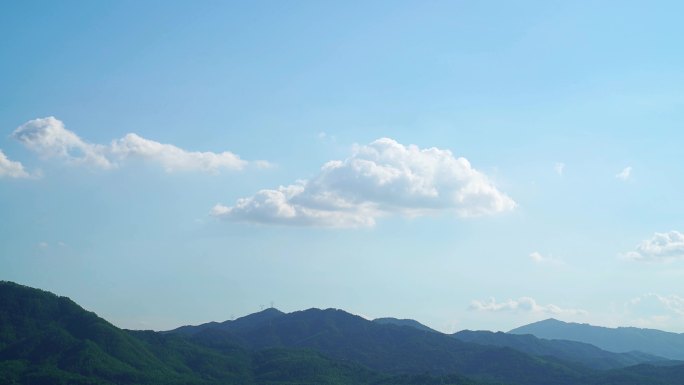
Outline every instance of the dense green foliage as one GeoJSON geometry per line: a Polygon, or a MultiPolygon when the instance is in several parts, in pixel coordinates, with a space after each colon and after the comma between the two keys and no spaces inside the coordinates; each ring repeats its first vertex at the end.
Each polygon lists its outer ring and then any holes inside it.
{"type": "Polygon", "coordinates": [[[647,385],[684,385],[684,365],[663,367],[640,365],[612,371],[594,371],[559,359],[535,357],[506,347],[495,347],[466,343],[444,334],[403,326],[373,322],[336,310],[312,310],[285,314],[272,309],[233,321],[182,328],[172,332],[134,331],[122,330],[82,308],[67,298],[8,282],[0,282],[0,384],[93,385],[157,384],[182,385],[315,385],[478,385],[487,384],[532,385],[647,385]]]}
{"type": "MultiPolygon", "coordinates": [[[[291,384],[368,385],[393,383],[392,377],[369,370],[356,363],[335,361],[311,350],[291,349],[265,349],[251,351],[223,341],[219,350],[200,345],[181,335],[148,331],[127,331],[119,329],[92,313],[86,311],[67,298],[8,282],[0,282],[0,384],[59,384],[96,385],[127,384],[207,384],[291,384]]],[[[475,383],[455,376],[450,383],[467,385],[475,383]]],[[[263,316],[254,316],[255,324],[259,324],[258,319],[263,316]]]]}
{"type": "MultiPolygon", "coordinates": [[[[553,359],[534,357],[509,348],[485,346],[462,342],[448,335],[410,327],[372,322],[340,310],[330,309],[324,310],[314,309],[286,314],[271,309],[230,322],[226,322],[210,327],[201,324],[191,338],[196,342],[215,349],[238,344],[252,350],[277,347],[282,348],[305,348],[315,350],[335,359],[356,362],[377,371],[397,375],[406,374],[415,375],[427,372],[433,375],[441,376],[457,373],[481,380],[533,385],[560,384],[573,384],[586,377],[587,369],[553,359]]],[[[191,331],[186,327],[183,332],[187,334],[191,331]]]]}

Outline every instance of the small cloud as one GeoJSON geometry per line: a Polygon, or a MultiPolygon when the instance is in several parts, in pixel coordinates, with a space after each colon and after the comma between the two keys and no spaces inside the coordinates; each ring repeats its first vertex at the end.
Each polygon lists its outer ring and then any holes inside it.
{"type": "MultiPolygon", "coordinates": [[[[63,122],[53,117],[30,120],[19,127],[13,132],[12,136],[31,150],[46,158],[53,158],[60,159],[70,164],[87,166],[102,169],[111,169],[116,168],[126,161],[135,160],[160,165],[166,172],[187,171],[199,171],[213,173],[217,173],[221,170],[241,170],[251,163],[242,159],[237,155],[227,151],[218,153],[212,152],[189,151],[170,144],[167,144],[144,138],[134,133],[130,133],[119,139],[114,140],[108,144],[97,144],[87,142],[71,131],[65,128],[63,122]]],[[[263,161],[255,161],[256,166],[260,168],[269,167],[270,163],[263,161]]]]}
{"type": "Polygon", "coordinates": [[[334,142],[336,141],[336,136],[328,134],[328,133],[322,131],[317,134],[317,138],[321,141],[334,142]]]}
{"type": "Polygon", "coordinates": [[[37,246],[40,249],[47,249],[49,246],[48,242],[42,241],[38,243],[37,246]]]}
{"type": "Polygon", "coordinates": [[[636,297],[624,303],[624,312],[619,317],[623,319],[630,319],[630,323],[636,326],[640,327],[664,329],[678,329],[684,320],[684,298],[674,294],[668,295],[664,295],[656,293],[648,293],[643,295],[636,297]]]}
{"type": "Polygon", "coordinates": [[[258,160],[256,161],[252,161],[251,163],[255,165],[257,168],[262,169],[266,169],[273,168],[276,166],[272,163],[264,160],[258,160]]]}
{"type": "Polygon", "coordinates": [[[6,156],[2,150],[0,150],[0,178],[6,177],[9,178],[30,178],[32,177],[25,169],[21,162],[11,160],[6,156]]]}
{"type": "Polygon", "coordinates": [[[624,258],[637,261],[656,262],[670,262],[676,260],[684,259],[684,234],[677,231],[671,231],[664,233],[656,233],[649,239],[647,239],[638,244],[635,250],[620,255],[624,258]]]}
{"type": "Polygon", "coordinates": [[[622,171],[615,175],[616,178],[621,180],[626,181],[630,179],[632,170],[632,167],[628,166],[629,167],[625,167],[622,171]]]}
{"type": "Polygon", "coordinates": [[[531,259],[536,262],[542,262],[546,260],[546,258],[538,252],[534,251],[536,252],[531,253],[530,256],[531,259]]]}
{"type": "Polygon", "coordinates": [[[421,149],[414,145],[405,146],[389,138],[381,138],[367,145],[355,146],[353,155],[345,160],[333,160],[325,163],[314,178],[273,189],[264,189],[251,196],[239,199],[233,206],[218,204],[210,211],[213,216],[227,220],[256,223],[327,227],[359,227],[372,226],[379,217],[396,214],[412,217],[434,213],[450,211],[460,217],[473,217],[494,214],[514,209],[517,204],[508,196],[499,190],[486,175],[473,168],[467,159],[453,156],[450,151],[434,148],[421,149]]]}
{"type": "Polygon", "coordinates": [[[554,169],[557,174],[561,176],[563,175],[565,167],[565,163],[563,163],[559,162],[555,164],[554,169]]]}
{"type": "Polygon", "coordinates": [[[533,251],[529,256],[535,263],[544,264],[544,263],[549,264],[554,264],[558,265],[565,264],[560,259],[550,256],[546,256],[536,251],[533,251]]]}
{"type": "Polygon", "coordinates": [[[499,303],[493,298],[484,301],[476,300],[472,301],[468,309],[476,311],[500,312],[530,313],[551,315],[555,316],[562,315],[588,315],[587,311],[580,309],[562,308],[553,304],[544,305],[538,304],[536,300],[530,297],[522,297],[516,300],[511,299],[499,303]]]}
{"type": "Polygon", "coordinates": [[[650,307],[652,313],[658,313],[656,314],[650,314],[650,316],[663,316],[667,315],[684,316],[684,297],[679,296],[674,294],[667,296],[655,293],[646,293],[648,294],[633,298],[625,305],[630,308],[639,307],[649,309],[650,307]],[[668,314],[662,314],[663,311],[668,314]]]}
{"type": "Polygon", "coordinates": [[[60,247],[66,247],[68,246],[65,242],[61,241],[60,241],[56,244],[60,247]]]}

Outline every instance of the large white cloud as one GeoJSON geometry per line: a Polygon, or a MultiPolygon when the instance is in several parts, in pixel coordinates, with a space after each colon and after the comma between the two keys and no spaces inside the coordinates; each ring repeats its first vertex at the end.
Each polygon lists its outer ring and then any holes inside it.
{"type": "Polygon", "coordinates": [[[684,258],[684,234],[677,231],[672,231],[664,233],[656,233],[649,239],[645,240],[638,244],[635,250],[623,254],[626,258],[639,261],[658,262],[666,262],[684,258]]]}
{"type": "Polygon", "coordinates": [[[352,156],[345,160],[334,160],[323,165],[319,173],[312,179],[273,189],[262,190],[250,197],[239,199],[234,206],[215,205],[212,215],[225,219],[258,223],[340,227],[372,226],[378,217],[390,214],[414,216],[443,211],[450,211],[461,217],[471,217],[493,214],[513,209],[516,205],[512,199],[497,189],[487,176],[472,168],[467,159],[454,157],[450,151],[433,148],[421,149],[413,145],[405,146],[389,138],[381,138],[367,145],[355,147],[352,156]]]}
{"type": "MultiPolygon", "coordinates": [[[[64,123],[53,117],[48,117],[29,121],[17,128],[12,136],[30,149],[48,158],[60,158],[72,164],[81,164],[103,169],[115,168],[125,161],[131,159],[137,159],[158,164],[168,172],[179,171],[201,171],[214,173],[223,170],[242,170],[248,163],[237,155],[227,151],[222,153],[188,151],[170,144],[165,144],[150,140],[131,133],[106,145],[90,143],[85,141],[73,132],[65,128],[64,123]]],[[[262,161],[257,165],[264,165],[262,161]]]]}
{"type": "Polygon", "coordinates": [[[483,301],[477,300],[473,300],[469,308],[472,310],[481,311],[500,312],[504,311],[515,312],[532,313],[552,315],[585,315],[589,313],[583,309],[562,308],[553,304],[542,305],[537,303],[536,299],[529,297],[521,297],[516,300],[512,299],[502,302],[498,302],[493,298],[483,301]]]}
{"type": "Polygon", "coordinates": [[[24,167],[20,162],[11,160],[6,156],[2,150],[0,150],[0,178],[4,177],[15,178],[29,178],[30,174],[26,171],[24,167]]]}

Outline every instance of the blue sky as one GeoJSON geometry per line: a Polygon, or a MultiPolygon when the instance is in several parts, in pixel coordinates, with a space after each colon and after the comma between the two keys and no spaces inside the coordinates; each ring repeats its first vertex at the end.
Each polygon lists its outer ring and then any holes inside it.
{"type": "Polygon", "coordinates": [[[461,1],[439,2],[150,2],[22,1],[0,7],[0,277],[66,295],[121,327],[162,329],[246,315],[272,303],[285,312],[314,307],[337,307],[368,317],[414,318],[447,333],[466,328],[505,330],[547,317],[612,326],[642,326],[684,332],[684,216],[682,158],[684,107],[684,53],[680,47],[682,5],[678,2],[513,2],[461,1]]]}

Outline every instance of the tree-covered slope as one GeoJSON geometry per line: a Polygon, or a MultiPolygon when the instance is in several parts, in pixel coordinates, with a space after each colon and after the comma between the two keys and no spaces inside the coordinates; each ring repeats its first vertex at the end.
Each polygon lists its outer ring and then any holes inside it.
{"type": "Polygon", "coordinates": [[[187,382],[180,373],[176,373],[150,352],[145,344],[90,312],[86,311],[69,299],[43,291],[3,281],[0,285],[0,358],[6,365],[8,361],[19,361],[14,366],[26,364],[26,371],[68,373],[74,376],[74,382],[80,376],[104,381],[121,382],[155,383],[161,379],[171,382],[187,382]]]}
{"type": "Polygon", "coordinates": [[[256,324],[252,327],[243,326],[232,330],[229,323],[219,328],[210,328],[199,331],[192,336],[192,340],[214,349],[222,349],[223,340],[229,346],[236,343],[253,350],[268,348],[305,348],[318,351],[331,358],[355,362],[380,372],[396,374],[412,374],[429,373],[433,375],[444,375],[457,373],[482,379],[524,384],[546,384],[551,377],[559,384],[572,384],[585,373],[573,366],[528,355],[509,348],[494,347],[465,343],[444,334],[391,324],[375,323],[337,309],[309,309],[309,310],[290,313],[256,324]]]}
{"type": "MultiPolygon", "coordinates": [[[[369,370],[356,363],[336,361],[310,350],[294,349],[264,349],[257,351],[249,351],[224,341],[220,351],[194,343],[182,334],[121,330],[94,314],[83,309],[68,298],[9,282],[0,282],[0,384],[53,385],[125,385],[129,384],[152,385],[162,384],[205,385],[291,385],[298,384],[349,385],[420,384],[421,378],[400,378],[395,382],[394,377],[369,370]]],[[[459,376],[444,378],[428,377],[433,381],[455,385],[472,385],[481,384],[459,376]]]]}
{"type": "Polygon", "coordinates": [[[372,322],[338,310],[310,310],[286,314],[271,310],[238,320],[195,329],[188,327],[176,332],[131,331],[119,329],[64,297],[8,282],[0,282],[0,384],[44,385],[158,385],[310,385],[494,385],[683,385],[684,365],[665,366],[641,365],[607,371],[593,370],[552,357],[540,358],[506,347],[494,347],[463,342],[447,335],[404,326],[372,322]]]}

